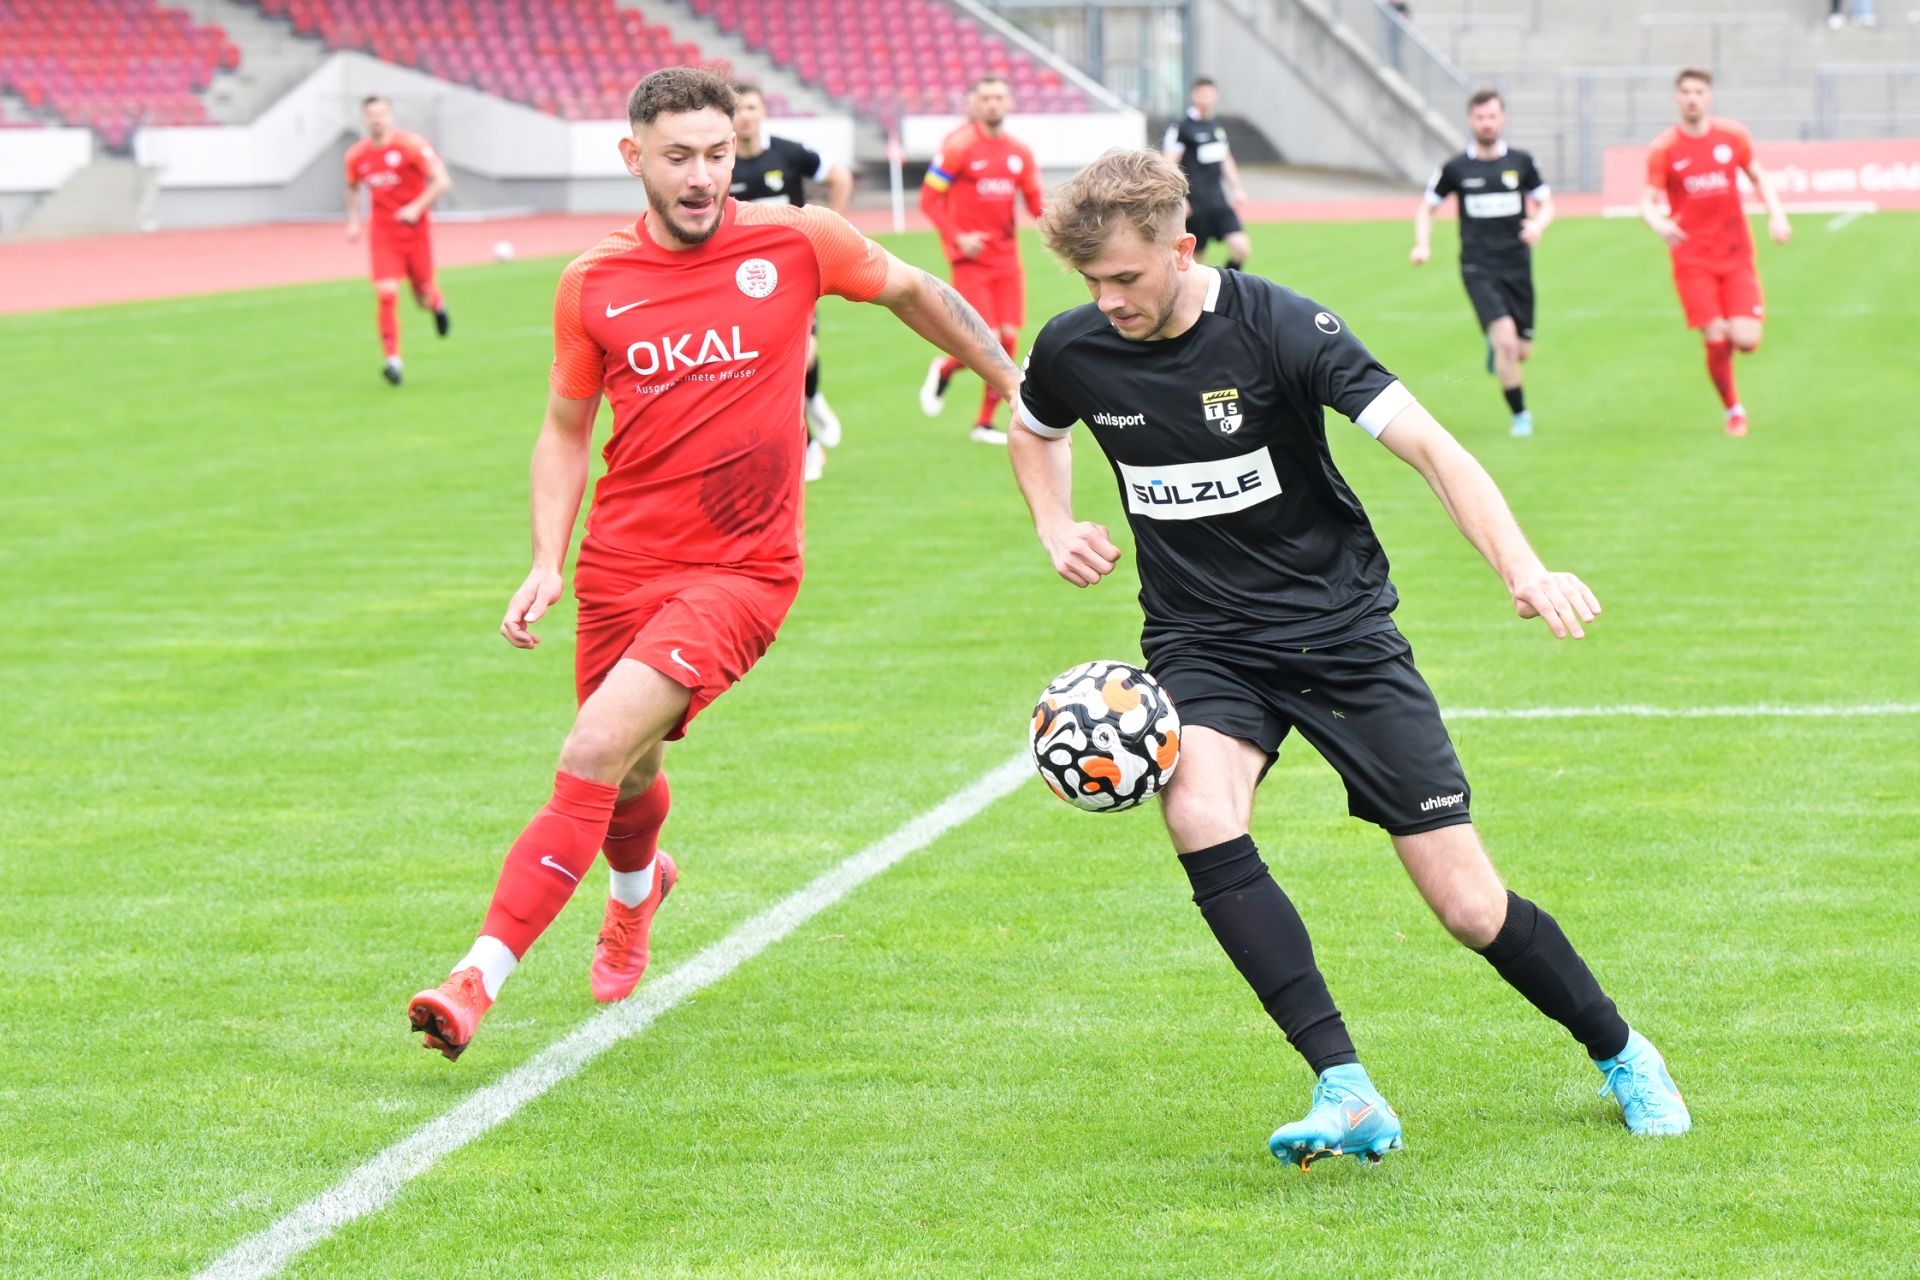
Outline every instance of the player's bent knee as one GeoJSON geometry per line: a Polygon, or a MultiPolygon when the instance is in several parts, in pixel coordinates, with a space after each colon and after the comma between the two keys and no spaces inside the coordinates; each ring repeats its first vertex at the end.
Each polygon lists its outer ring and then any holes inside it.
{"type": "Polygon", "coordinates": [[[635,745],[630,728],[583,715],[575,724],[562,747],[560,765],[562,771],[594,781],[620,785],[632,775],[635,745]]]}
{"type": "Polygon", "coordinates": [[[1507,903],[1503,893],[1497,900],[1466,898],[1438,905],[1435,909],[1440,922],[1450,935],[1462,944],[1473,949],[1484,948],[1494,940],[1504,922],[1507,903]]]}

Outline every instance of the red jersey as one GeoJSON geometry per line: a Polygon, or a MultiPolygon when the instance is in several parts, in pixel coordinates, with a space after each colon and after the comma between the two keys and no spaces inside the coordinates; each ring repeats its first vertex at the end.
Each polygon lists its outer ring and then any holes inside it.
{"type": "Polygon", "coordinates": [[[1665,191],[1672,217],[1688,238],[1671,250],[1675,263],[1723,262],[1753,257],[1753,243],[1738,182],[1738,172],[1753,163],[1752,137],[1745,127],[1728,119],[1710,118],[1705,133],[1695,137],[1674,126],[1655,139],[1648,156],[1647,185],[1665,191]]]}
{"type": "Polygon", "coordinates": [[[1038,170],[1029,147],[1004,134],[990,137],[977,123],[969,123],[949,135],[935,154],[921,190],[920,208],[940,231],[947,258],[954,263],[966,260],[953,241],[962,232],[985,232],[989,239],[974,262],[1019,265],[1016,237],[1016,196],[1024,197],[1028,212],[1037,218],[1043,210],[1038,170]]]}
{"type": "Polygon", "coordinates": [[[802,418],[807,343],[816,301],[828,293],[864,302],[877,296],[887,279],[888,255],[825,206],[746,205],[727,199],[718,232],[701,246],[674,252],[655,244],[643,219],[614,233],[569,265],[560,279],[554,312],[555,352],[550,384],[561,397],[583,399],[606,392],[615,421],[588,522],[587,541],[618,551],[681,563],[729,565],[787,560],[798,557],[804,446],[802,418]]]}
{"type": "MultiPolygon", "coordinates": [[[[364,138],[350,147],[345,157],[346,183],[356,187],[364,184],[371,192],[371,222],[376,233],[405,226],[394,217],[399,209],[419,198],[429,184],[437,157],[431,145],[423,137],[401,130],[392,130],[382,144],[364,138]]],[[[424,212],[416,226],[426,227],[430,215],[424,212]]]]}

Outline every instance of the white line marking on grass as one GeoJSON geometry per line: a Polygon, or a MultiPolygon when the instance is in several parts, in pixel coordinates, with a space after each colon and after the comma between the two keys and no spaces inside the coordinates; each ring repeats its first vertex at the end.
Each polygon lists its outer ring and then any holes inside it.
{"type": "Polygon", "coordinates": [[[1454,720],[1519,720],[1596,718],[1662,718],[1687,719],[1734,718],[1846,718],[1920,716],[1920,703],[1876,703],[1855,705],[1804,705],[1760,704],[1692,707],[1666,707],[1636,704],[1581,707],[1488,708],[1466,708],[1443,710],[1443,718],[1454,720]]]}
{"type": "Polygon", "coordinates": [[[1838,215],[1826,223],[1826,230],[1830,232],[1836,232],[1849,225],[1860,217],[1865,210],[1853,209],[1838,215]]]}
{"type": "Polygon", "coordinates": [[[520,1109],[579,1072],[605,1051],[648,1028],[660,1015],[717,982],[856,889],[1011,793],[1034,773],[1030,754],[1025,750],[871,846],[850,857],[669,972],[643,986],[636,996],[595,1016],[521,1066],[374,1156],[331,1188],[294,1209],[265,1230],[246,1239],[199,1273],[199,1280],[264,1280],[350,1223],[386,1207],[412,1179],[513,1116],[520,1109]]]}

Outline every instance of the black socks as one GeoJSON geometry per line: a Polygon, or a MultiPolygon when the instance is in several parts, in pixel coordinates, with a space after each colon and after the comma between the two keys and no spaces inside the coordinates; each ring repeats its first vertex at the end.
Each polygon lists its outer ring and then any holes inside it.
{"type": "Polygon", "coordinates": [[[1503,393],[1510,410],[1516,414],[1525,411],[1524,387],[1515,387],[1513,388],[1503,388],[1503,393]]]}
{"type": "Polygon", "coordinates": [[[1494,941],[1479,951],[1502,977],[1541,1012],[1565,1027],[1596,1061],[1615,1057],[1626,1047],[1629,1027],[1552,916],[1509,890],[1507,917],[1494,941]]]}
{"type": "Polygon", "coordinates": [[[817,360],[808,366],[805,377],[805,397],[809,400],[818,393],[820,379],[819,364],[817,360]]]}
{"type": "Polygon", "coordinates": [[[1194,889],[1194,900],[1217,939],[1271,1017],[1317,1075],[1332,1066],[1358,1062],[1354,1046],[1315,962],[1307,930],[1293,905],[1274,880],[1249,835],[1243,835],[1227,842],[1179,856],[1194,889]]]}

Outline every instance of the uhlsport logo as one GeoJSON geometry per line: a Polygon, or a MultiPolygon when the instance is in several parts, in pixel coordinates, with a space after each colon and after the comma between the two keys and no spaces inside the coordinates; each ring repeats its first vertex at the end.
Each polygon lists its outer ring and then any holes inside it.
{"type": "Polygon", "coordinates": [[[760,299],[767,297],[775,290],[778,282],[778,273],[774,264],[763,258],[750,258],[741,263],[736,272],[736,282],[742,293],[751,298],[760,299]]]}
{"type": "Polygon", "coordinates": [[[1454,807],[1463,803],[1465,799],[1465,792],[1447,794],[1432,797],[1422,802],[1420,808],[1422,812],[1429,812],[1438,809],[1454,807]]]}
{"type": "Polygon", "coordinates": [[[1201,399],[1205,424],[1219,435],[1230,436],[1237,432],[1243,424],[1238,388],[1226,388],[1202,393],[1201,399]]]}
{"type": "Polygon", "coordinates": [[[1095,412],[1090,420],[1096,425],[1118,428],[1133,426],[1144,426],[1146,421],[1144,413],[1120,414],[1105,412],[1095,412]]]}
{"type": "Polygon", "coordinates": [[[1334,335],[1340,332],[1340,321],[1329,312],[1322,311],[1317,313],[1314,318],[1314,323],[1317,329],[1328,335],[1334,335]]]}
{"type": "Polygon", "coordinates": [[[1237,457],[1207,462],[1153,466],[1118,465],[1128,512],[1159,520],[1191,520],[1237,512],[1277,497],[1282,491],[1269,451],[1265,447],[1237,457]]]}

